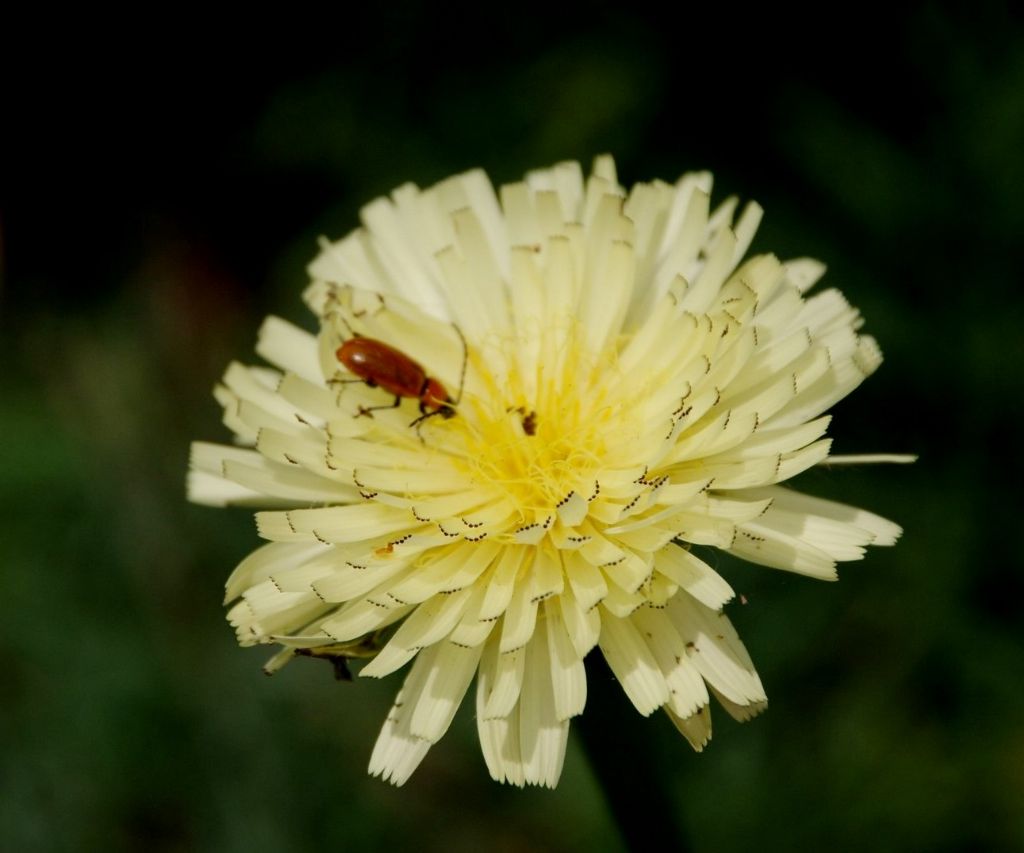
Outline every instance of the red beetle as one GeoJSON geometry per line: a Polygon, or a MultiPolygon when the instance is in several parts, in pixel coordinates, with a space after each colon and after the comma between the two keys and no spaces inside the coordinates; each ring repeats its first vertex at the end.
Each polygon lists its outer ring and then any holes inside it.
{"type": "Polygon", "coordinates": [[[375,339],[360,337],[354,337],[344,342],[336,351],[337,358],[347,369],[370,387],[379,387],[396,396],[392,406],[378,406],[360,409],[360,415],[374,410],[398,407],[403,397],[419,398],[421,412],[423,416],[438,414],[448,419],[456,413],[450,405],[453,401],[439,380],[428,376],[424,368],[407,355],[391,346],[375,339]]]}
{"type": "Polygon", "coordinates": [[[428,375],[423,367],[403,352],[381,341],[356,335],[345,341],[336,351],[336,357],[343,366],[359,379],[347,381],[361,381],[372,387],[379,387],[396,396],[391,406],[360,407],[358,415],[370,415],[372,411],[398,407],[403,397],[418,399],[421,416],[409,424],[417,426],[428,417],[439,415],[447,419],[453,416],[462,392],[468,354],[465,339],[458,327],[453,325],[463,345],[463,365],[458,398],[453,400],[439,380],[428,375]]]}

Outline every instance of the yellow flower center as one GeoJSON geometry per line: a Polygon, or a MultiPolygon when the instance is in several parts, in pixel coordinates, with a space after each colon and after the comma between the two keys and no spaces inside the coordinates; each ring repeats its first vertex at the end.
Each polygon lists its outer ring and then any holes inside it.
{"type": "Polygon", "coordinates": [[[473,367],[488,392],[484,394],[467,394],[450,426],[461,433],[469,473],[478,485],[496,490],[511,500],[526,519],[549,513],[572,491],[590,495],[608,456],[631,427],[635,429],[628,400],[608,398],[608,377],[616,376],[613,347],[596,359],[582,346],[578,335],[570,334],[560,341],[562,357],[545,360],[531,383],[513,356],[516,342],[501,348],[501,358],[493,360],[483,357],[473,360],[473,367]],[[493,364],[501,364],[504,369],[495,372],[493,364]]]}

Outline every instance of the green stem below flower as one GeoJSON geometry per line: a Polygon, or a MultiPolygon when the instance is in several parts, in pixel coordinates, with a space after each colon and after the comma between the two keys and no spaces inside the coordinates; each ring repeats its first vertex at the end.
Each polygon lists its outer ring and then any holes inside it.
{"type": "Polygon", "coordinates": [[[634,851],[661,849],[686,853],[691,849],[679,812],[679,806],[670,795],[664,770],[654,758],[661,747],[649,724],[642,725],[601,655],[592,654],[586,659],[588,692],[587,709],[572,725],[581,738],[589,762],[598,780],[627,849],[634,851]],[[622,743],[627,735],[633,743],[622,743]]]}

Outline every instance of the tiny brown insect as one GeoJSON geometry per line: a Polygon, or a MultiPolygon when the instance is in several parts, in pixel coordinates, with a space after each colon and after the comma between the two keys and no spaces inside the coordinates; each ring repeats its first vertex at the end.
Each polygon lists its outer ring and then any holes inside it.
{"type": "Polygon", "coordinates": [[[508,407],[506,410],[507,413],[515,412],[519,414],[521,418],[521,423],[524,433],[528,436],[533,436],[536,434],[537,422],[537,415],[536,411],[532,410],[527,413],[525,406],[518,406],[516,407],[508,407]]]}

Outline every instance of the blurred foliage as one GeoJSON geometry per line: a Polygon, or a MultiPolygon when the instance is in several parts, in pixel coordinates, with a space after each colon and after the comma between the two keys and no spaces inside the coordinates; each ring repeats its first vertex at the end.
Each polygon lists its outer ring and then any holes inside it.
{"type": "MultiPolygon", "coordinates": [[[[681,7],[657,18],[617,6],[476,9],[407,3],[352,10],[342,22],[283,17],[257,39],[168,17],[160,41],[61,38],[41,22],[20,38],[46,48],[40,67],[8,69],[0,184],[2,283],[0,410],[0,660],[3,670],[0,848],[8,850],[584,850],[622,850],[610,807],[576,739],[558,791],[516,791],[488,781],[468,707],[404,790],[365,777],[365,762],[398,682],[337,684],[317,661],[299,662],[269,682],[260,676],[261,652],[237,650],[219,604],[225,575],[257,542],[249,515],[186,506],[182,487],[190,439],[227,439],[208,391],[229,359],[249,356],[260,316],[273,311],[308,325],[298,297],[318,233],[340,236],[356,224],[359,205],[409,179],[422,185],[478,164],[502,182],[540,165],[612,150],[625,183],[704,167],[716,171],[719,199],[732,192],[760,200],[767,212],[755,249],[826,259],[831,282],[861,308],[888,356],[881,372],[835,409],[837,451],[920,452],[915,467],[813,471],[804,489],[877,510],[906,526],[901,544],[844,567],[841,584],[828,585],[719,559],[719,567],[748,602],[729,607],[773,700],[766,715],[742,727],[716,713],[716,737],[695,756],[660,714],[646,721],[630,711],[607,753],[633,789],[626,813],[650,822],[647,774],[659,775],[696,849],[1024,850],[1024,588],[1017,540],[1021,467],[1024,183],[1024,25],[997,3],[959,14],[931,4],[852,14],[841,25],[781,17],[777,9],[730,17],[681,7]]],[[[627,700],[595,685],[587,713],[617,719],[627,700]]]]}

